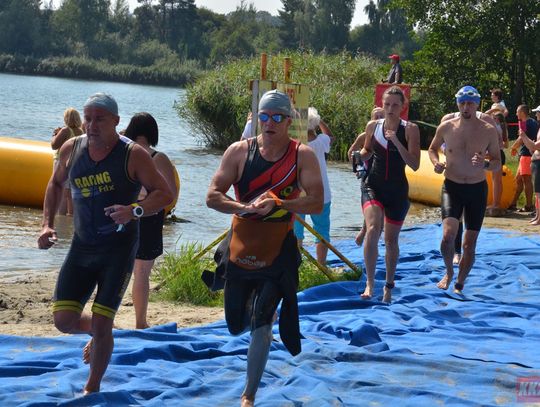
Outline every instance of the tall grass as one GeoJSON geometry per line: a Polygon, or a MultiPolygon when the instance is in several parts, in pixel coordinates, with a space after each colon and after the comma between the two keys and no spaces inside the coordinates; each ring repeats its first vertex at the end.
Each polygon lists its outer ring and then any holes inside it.
{"type": "MultiPolygon", "coordinates": [[[[201,279],[201,274],[205,269],[213,271],[216,265],[211,254],[196,260],[192,260],[202,249],[202,244],[191,242],[182,245],[175,253],[167,253],[162,261],[157,267],[153,278],[157,281],[160,288],[157,293],[153,296],[163,300],[207,306],[220,306],[224,303],[222,291],[211,292],[201,279]]],[[[314,286],[325,284],[329,282],[328,278],[312,264],[305,260],[301,264],[299,272],[299,291],[314,286]]],[[[336,280],[356,280],[360,277],[352,272],[338,273],[334,273],[336,280]]]]}
{"type": "MultiPolygon", "coordinates": [[[[379,61],[367,56],[352,56],[345,52],[335,55],[327,55],[296,51],[270,56],[267,69],[267,79],[284,82],[283,63],[285,57],[290,57],[292,63],[291,82],[311,85],[310,105],[315,106],[336,137],[331,154],[331,159],[344,159],[348,148],[358,133],[364,130],[374,104],[374,84],[379,81],[385,68],[379,61]]],[[[251,104],[250,80],[259,78],[260,62],[258,56],[249,59],[235,60],[223,65],[212,71],[208,72],[187,88],[187,97],[185,103],[176,107],[180,116],[191,124],[198,131],[201,142],[211,148],[225,149],[234,141],[238,140],[251,104]]]]}

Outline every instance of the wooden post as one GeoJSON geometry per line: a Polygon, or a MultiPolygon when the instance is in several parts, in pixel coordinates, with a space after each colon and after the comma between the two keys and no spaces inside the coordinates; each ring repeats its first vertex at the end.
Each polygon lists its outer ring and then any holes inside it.
{"type": "Polygon", "coordinates": [[[290,77],[291,65],[291,61],[290,57],[286,57],[284,60],[284,71],[285,83],[290,83],[290,77]]]}
{"type": "Polygon", "coordinates": [[[260,78],[262,80],[266,80],[267,76],[267,54],[262,52],[261,57],[260,78]]]}

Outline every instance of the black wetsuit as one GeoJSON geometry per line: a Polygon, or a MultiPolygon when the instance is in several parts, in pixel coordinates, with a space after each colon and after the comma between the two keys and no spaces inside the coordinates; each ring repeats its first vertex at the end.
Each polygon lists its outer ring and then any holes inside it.
{"type": "MultiPolygon", "coordinates": [[[[229,331],[233,334],[239,334],[249,327],[253,330],[272,323],[273,316],[281,300],[283,300],[279,321],[280,335],[283,342],[291,354],[296,355],[301,351],[296,292],[298,285],[298,270],[301,260],[297,245],[297,241],[292,230],[292,214],[276,206],[271,212],[264,216],[248,213],[235,216],[232,230],[216,251],[215,259],[218,264],[215,274],[205,271],[202,277],[206,284],[214,290],[225,288],[224,296],[225,316],[229,331]],[[267,223],[284,225],[285,231],[278,239],[278,254],[271,264],[266,263],[257,269],[259,263],[255,256],[248,256],[247,260],[241,262],[231,254],[234,224],[238,222],[253,233],[253,239],[257,239],[257,247],[264,252],[268,247],[276,244],[276,237],[262,232],[268,227],[267,223]],[[243,265],[256,265],[248,270],[243,265]]],[[[292,141],[283,157],[275,162],[268,162],[261,156],[256,138],[248,140],[249,152],[241,179],[234,186],[237,200],[243,202],[251,202],[264,192],[271,190],[282,199],[292,199],[299,195],[297,183],[297,158],[299,143],[292,141]]]]}
{"type": "MultiPolygon", "coordinates": [[[[384,118],[377,121],[372,139],[373,157],[373,162],[366,180],[363,185],[362,196],[362,202],[363,208],[372,205],[378,205],[383,209],[386,221],[391,223],[402,224],[408,211],[410,204],[408,197],[409,186],[405,173],[405,163],[395,145],[384,137],[384,118]]],[[[407,148],[408,144],[405,135],[405,129],[407,122],[401,120],[396,135],[400,142],[407,148]]]]}
{"type": "Polygon", "coordinates": [[[106,157],[97,163],[90,158],[88,150],[88,137],[80,136],[75,141],[70,160],[69,177],[74,210],[74,235],[70,249],[59,274],[54,297],[53,311],[67,310],[81,312],[97,284],[98,288],[92,311],[113,319],[118,308],[130,278],[138,244],[138,223],[134,221],[128,223],[120,230],[111,218],[105,215],[104,208],[115,204],[126,205],[136,202],[141,186],[129,177],[127,170],[127,164],[133,143],[128,139],[122,136],[106,157]]]}

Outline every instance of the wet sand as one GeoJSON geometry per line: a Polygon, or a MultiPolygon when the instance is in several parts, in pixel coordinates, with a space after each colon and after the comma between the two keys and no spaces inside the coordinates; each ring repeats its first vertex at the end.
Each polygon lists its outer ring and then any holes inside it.
{"type": "MultiPolygon", "coordinates": [[[[52,325],[51,302],[57,271],[49,271],[36,276],[37,273],[29,273],[29,277],[19,276],[0,280],[0,334],[28,336],[52,336],[61,335],[52,325]]],[[[150,325],[158,325],[171,322],[175,322],[181,327],[204,325],[224,318],[223,308],[203,307],[159,301],[151,301],[148,310],[148,321],[150,325]]],[[[531,226],[528,222],[531,218],[528,214],[512,213],[502,217],[486,217],[484,221],[484,227],[497,228],[511,230],[517,233],[536,234],[540,232],[540,226],[531,226]]],[[[134,325],[134,311],[131,298],[131,285],[128,290],[115,320],[115,326],[120,329],[132,329],[134,325]]],[[[435,223],[439,219],[430,219],[435,223]]],[[[351,240],[355,232],[351,231],[351,240]]]]}

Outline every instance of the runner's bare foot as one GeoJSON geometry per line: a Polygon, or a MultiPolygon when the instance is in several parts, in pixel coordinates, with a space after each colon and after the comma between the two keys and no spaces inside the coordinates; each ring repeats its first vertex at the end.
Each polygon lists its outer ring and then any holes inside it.
{"type": "Polygon", "coordinates": [[[388,303],[390,303],[392,299],[392,290],[394,287],[394,283],[386,283],[383,289],[383,302],[388,303]]]}
{"type": "Polygon", "coordinates": [[[83,349],[83,358],[82,356],[83,361],[85,364],[89,364],[90,362],[92,348],[93,338],[91,338],[87,343],[83,349]]]}
{"type": "Polygon", "coordinates": [[[84,394],[85,396],[90,394],[95,393],[100,391],[99,388],[95,390],[90,390],[92,389],[85,388],[83,392],[83,396],[84,394]]]}
{"type": "Polygon", "coordinates": [[[450,274],[450,276],[447,272],[445,275],[440,281],[437,285],[437,287],[444,290],[448,289],[448,288],[453,277],[453,274],[450,274]]]}
{"type": "Polygon", "coordinates": [[[254,399],[244,395],[241,399],[241,407],[253,407],[254,405],[254,399]]]}
{"type": "Polygon", "coordinates": [[[463,284],[459,283],[456,282],[454,286],[454,293],[461,295],[463,295],[462,291],[464,287],[463,284]]]}
{"type": "Polygon", "coordinates": [[[459,253],[455,253],[453,259],[453,264],[458,265],[461,259],[461,255],[459,253]]]}
{"type": "Polygon", "coordinates": [[[373,284],[366,283],[366,287],[363,293],[360,295],[362,299],[371,299],[373,290],[373,284]]]}

